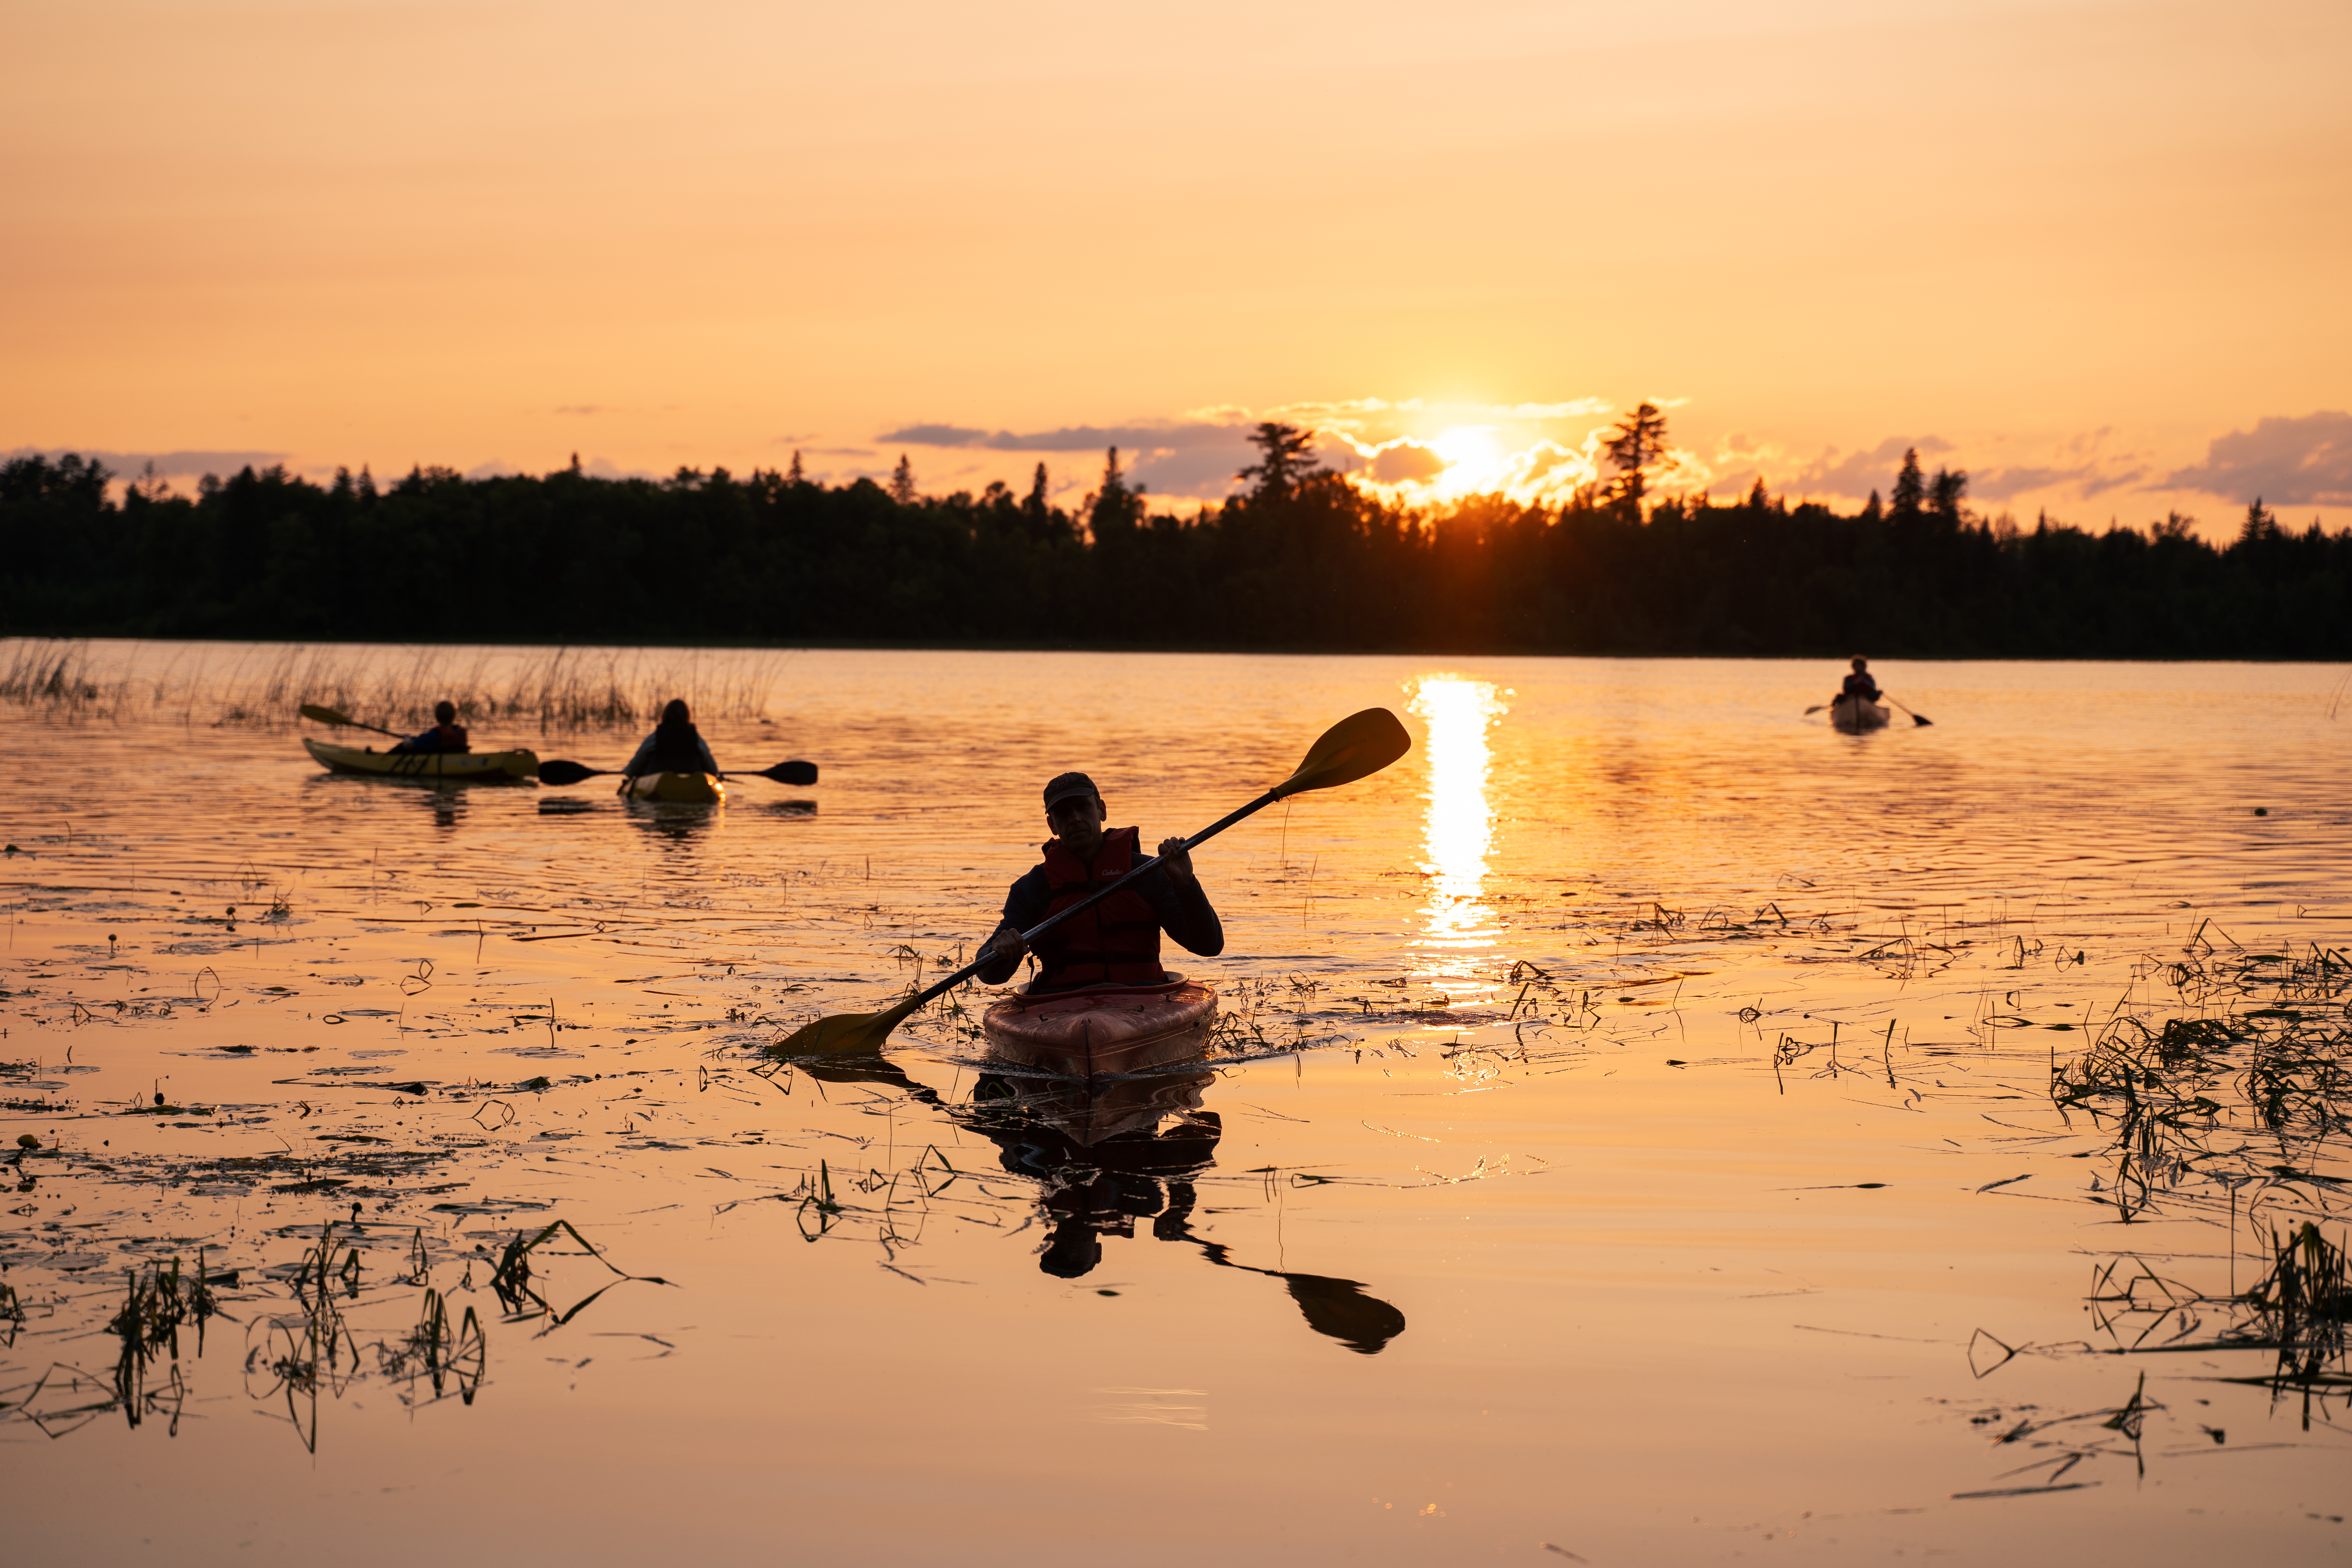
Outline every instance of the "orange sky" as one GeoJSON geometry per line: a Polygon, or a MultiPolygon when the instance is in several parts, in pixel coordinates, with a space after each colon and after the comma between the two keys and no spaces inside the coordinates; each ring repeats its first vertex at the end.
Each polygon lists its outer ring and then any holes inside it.
{"type": "Polygon", "coordinates": [[[0,0],[0,449],[283,455],[291,465],[551,468],[576,451],[604,472],[783,465],[797,447],[820,475],[884,470],[904,448],[932,490],[1052,467],[1057,485],[1091,482],[1102,436],[1125,435],[1157,492],[1215,492],[1240,419],[1282,409],[1343,425],[1360,450],[1441,437],[1501,473],[1524,450],[1575,452],[1607,407],[1669,398],[1691,481],[1848,498],[1887,478],[1904,441],[1971,470],[1984,509],[2141,523],[2176,505],[2226,531],[2258,489],[2293,522],[2352,523],[2352,9],[2340,1],[2213,5],[1885,3],[1094,5],[404,3],[400,0],[0,0]]]}

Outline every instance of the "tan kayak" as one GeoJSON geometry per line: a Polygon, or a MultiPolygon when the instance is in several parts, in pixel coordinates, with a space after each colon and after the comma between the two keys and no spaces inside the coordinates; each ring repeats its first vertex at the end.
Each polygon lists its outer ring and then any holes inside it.
{"type": "Polygon", "coordinates": [[[621,791],[628,799],[658,803],[709,805],[723,803],[726,792],[723,782],[713,774],[699,773],[653,773],[625,780],[621,791]]]}
{"type": "Polygon", "coordinates": [[[533,778],[540,763],[535,753],[528,750],[475,752],[404,752],[344,746],[305,737],[302,742],[312,757],[331,772],[439,783],[507,783],[533,778]]]}
{"type": "Polygon", "coordinates": [[[982,1027],[992,1055],[1003,1060],[1078,1077],[1136,1071],[1187,1059],[1200,1051],[1214,1024],[1218,1000],[1211,986],[1173,974],[1158,986],[1108,986],[1036,995],[1015,995],[992,1004],[983,1014],[982,1027]]]}
{"type": "Polygon", "coordinates": [[[1830,717],[1833,727],[1844,731],[1857,733],[1885,727],[1891,721],[1891,710],[1886,707],[1855,697],[1839,695],[1830,706],[1830,717]]]}

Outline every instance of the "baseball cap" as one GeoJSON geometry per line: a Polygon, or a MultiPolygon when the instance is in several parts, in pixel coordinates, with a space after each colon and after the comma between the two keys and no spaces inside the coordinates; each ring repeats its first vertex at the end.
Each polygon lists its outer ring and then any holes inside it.
{"type": "Polygon", "coordinates": [[[1100,793],[1088,775],[1078,772],[1066,772],[1055,776],[1045,786],[1044,798],[1045,809],[1050,812],[1055,805],[1063,800],[1077,796],[1098,797],[1100,793]]]}

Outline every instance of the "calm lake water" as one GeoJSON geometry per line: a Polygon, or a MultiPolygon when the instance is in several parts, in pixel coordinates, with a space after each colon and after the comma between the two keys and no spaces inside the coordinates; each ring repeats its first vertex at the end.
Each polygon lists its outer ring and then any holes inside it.
{"type": "MultiPolygon", "coordinates": [[[[441,790],[326,775],[300,749],[294,704],[545,686],[547,652],[98,645],[57,691],[0,710],[6,922],[0,1044],[11,1205],[0,1234],[0,1478],[14,1561],[345,1562],[1298,1563],[2341,1560],[2352,1475],[2343,1355],[2294,1331],[2302,1379],[2279,1384],[2278,1320],[2246,1300],[2299,1225],[2344,1245],[2346,979],[2352,978],[2352,708],[2341,667],[1888,664],[1881,681],[1934,724],[1844,737],[1811,715],[1843,671],[1814,663],[821,652],[606,656],[607,686],[695,698],[723,766],[816,760],[814,787],[739,779],[721,809],[623,806],[603,784],[441,790]],[[1171,961],[1220,988],[1230,1022],[1204,1062],[1090,1089],[992,1070],[973,1029],[980,993],[909,1024],[885,1064],[786,1067],[758,1049],[818,1013],[871,1008],[968,956],[1043,836],[1038,785],[1076,766],[1148,839],[1196,829],[1282,778],[1327,724],[1375,704],[1404,716],[1416,749],[1382,775],[1262,813],[1197,855],[1229,934],[1222,958],[1171,961]]],[[[637,730],[554,730],[520,715],[477,720],[475,742],[616,766],[637,730]]]]}

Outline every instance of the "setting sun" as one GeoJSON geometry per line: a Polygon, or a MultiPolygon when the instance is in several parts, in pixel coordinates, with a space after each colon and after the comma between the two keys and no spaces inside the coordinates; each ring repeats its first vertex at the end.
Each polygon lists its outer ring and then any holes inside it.
{"type": "Polygon", "coordinates": [[[1447,462],[1447,477],[1463,468],[1491,469],[1497,466],[1501,452],[1491,426],[1468,426],[1448,429],[1429,444],[1447,462]]]}

